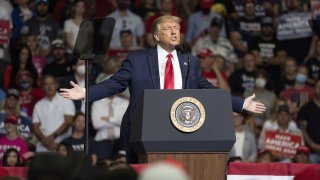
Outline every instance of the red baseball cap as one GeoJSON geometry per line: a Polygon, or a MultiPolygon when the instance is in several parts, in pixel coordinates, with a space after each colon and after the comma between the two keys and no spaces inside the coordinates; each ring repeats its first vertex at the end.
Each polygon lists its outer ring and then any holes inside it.
{"type": "Polygon", "coordinates": [[[310,151],[308,147],[304,146],[300,146],[299,148],[298,146],[296,153],[299,154],[297,153],[302,153],[308,156],[309,156],[310,151]]]}
{"type": "Polygon", "coordinates": [[[204,9],[210,9],[213,4],[213,0],[202,0],[200,3],[200,7],[204,9]]]}
{"type": "Polygon", "coordinates": [[[14,115],[8,115],[5,120],[5,123],[11,123],[17,125],[18,125],[18,117],[14,115]]]}
{"type": "Polygon", "coordinates": [[[202,50],[196,55],[200,58],[204,58],[208,57],[213,56],[213,53],[210,49],[206,48],[202,50]]]}

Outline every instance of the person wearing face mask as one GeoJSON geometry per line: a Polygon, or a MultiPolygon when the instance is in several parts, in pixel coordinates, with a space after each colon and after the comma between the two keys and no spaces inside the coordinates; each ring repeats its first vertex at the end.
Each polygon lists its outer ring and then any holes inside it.
{"type": "Polygon", "coordinates": [[[32,116],[34,106],[36,103],[38,101],[44,97],[44,92],[38,87],[34,85],[34,81],[33,80],[32,75],[29,71],[25,70],[22,70],[18,72],[16,80],[17,86],[19,91],[19,95],[20,107],[21,111],[25,113],[30,117],[32,116]]]}
{"type": "Polygon", "coordinates": [[[313,100],[314,94],[314,89],[308,85],[306,84],[308,76],[308,70],[306,66],[302,65],[300,67],[299,65],[297,72],[294,86],[283,91],[281,96],[285,99],[290,107],[290,112],[291,110],[294,120],[296,116],[296,114],[303,105],[312,100],[313,100]]]}
{"type": "MultiPolygon", "coordinates": [[[[74,72],[73,74],[68,76],[63,79],[62,79],[61,83],[61,87],[66,88],[70,88],[70,81],[77,82],[78,85],[84,88],[85,86],[85,60],[75,59],[73,63],[72,68],[74,72]]],[[[77,101],[73,101],[77,112],[81,110],[81,100],[75,100],[77,101]]],[[[90,85],[92,84],[91,81],[89,81],[89,86],[90,85]]]]}
{"type": "Polygon", "coordinates": [[[265,71],[261,70],[259,70],[255,79],[255,83],[254,92],[256,95],[256,96],[255,100],[263,103],[266,105],[267,109],[264,114],[259,115],[255,115],[255,124],[257,128],[262,128],[263,123],[267,120],[270,119],[271,111],[276,101],[276,95],[271,91],[266,88],[268,81],[267,73],[265,71]]]}
{"type": "Polygon", "coordinates": [[[315,93],[315,96],[313,100],[308,102],[308,103],[301,107],[300,111],[298,113],[297,119],[300,126],[303,132],[306,144],[309,146],[310,150],[310,154],[309,156],[312,163],[320,163],[320,132],[319,134],[320,128],[320,123],[319,119],[320,115],[320,80],[316,80],[314,89],[315,93]]]}
{"type": "Polygon", "coordinates": [[[134,37],[134,44],[140,46],[142,49],[144,46],[144,41],[145,27],[141,17],[140,17],[131,11],[129,9],[130,4],[130,0],[118,0],[117,2],[118,8],[112,13],[107,16],[107,17],[111,17],[115,19],[116,21],[109,47],[110,46],[111,49],[117,49],[119,48],[121,44],[119,35],[121,30],[131,30],[134,37]]]}
{"type": "Polygon", "coordinates": [[[219,34],[219,36],[226,37],[226,33],[225,22],[223,22],[223,18],[218,14],[211,11],[211,8],[213,4],[213,0],[201,0],[200,5],[200,11],[191,14],[188,20],[186,39],[185,39],[187,43],[191,46],[195,43],[197,39],[207,34],[207,30],[210,25],[213,18],[221,19],[223,23],[222,22],[221,30],[219,34]]]}

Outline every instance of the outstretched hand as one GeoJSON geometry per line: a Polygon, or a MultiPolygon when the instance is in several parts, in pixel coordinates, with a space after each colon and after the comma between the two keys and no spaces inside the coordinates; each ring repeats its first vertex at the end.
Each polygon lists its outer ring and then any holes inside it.
{"type": "Polygon", "coordinates": [[[61,90],[60,95],[66,98],[73,100],[77,100],[85,98],[85,92],[80,86],[76,84],[72,81],[70,81],[70,85],[73,87],[70,89],[62,88],[61,87],[60,92],[61,90]]]}
{"type": "Polygon", "coordinates": [[[254,101],[252,100],[255,98],[255,94],[253,94],[253,95],[246,98],[244,102],[243,109],[248,111],[251,112],[259,114],[263,113],[266,109],[266,106],[262,103],[254,101]]]}

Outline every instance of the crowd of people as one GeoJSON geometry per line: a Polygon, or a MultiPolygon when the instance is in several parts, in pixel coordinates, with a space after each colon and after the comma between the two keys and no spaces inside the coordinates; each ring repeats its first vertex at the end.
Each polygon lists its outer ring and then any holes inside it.
{"type": "MultiPolygon", "coordinates": [[[[245,98],[255,93],[255,100],[267,105],[267,111],[261,115],[246,113],[233,113],[236,142],[230,153],[230,161],[259,162],[281,162],[320,163],[320,123],[318,119],[320,111],[320,42],[318,36],[312,32],[308,22],[312,14],[309,0],[284,0],[280,1],[258,0],[107,0],[0,0],[0,72],[0,157],[2,166],[29,166],[31,161],[44,152],[58,152],[60,155],[52,155],[52,159],[63,157],[68,157],[75,153],[85,151],[85,122],[84,105],[81,100],[73,101],[62,97],[58,92],[59,88],[70,88],[70,80],[84,88],[85,82],[85,62],[73,56],[72,52],[75,45],[81,22],[86,18],[97,17],[113,17],[116,21],[108,51],[105,55],[96,59],[90,63],[89,84],[96,84],[112,76],[120,67],[127,54],[131,51],[153,47],[155,43],[151,27],[154,20],[163,15],[173,15],[181,18],[180,27],[182,41],[188,46],[190,54],[197,57],[204,76],[213,85],[245,98]],[[291,138],[296,145],[288,152],[279,151],[276,141],[285,141],[278,136],[291,138]]],[[[120,126],[125,109],[128,107],[130,94],[128,90],[122,93],[91,103],[89,115],[89,143],[90,165],[107,167],[113,163],[122,162],[126,152],[119,148],[120,126]]],[[[32,164],[36,167],[42,161],[40,156],[38,162],[32,164]]]]}

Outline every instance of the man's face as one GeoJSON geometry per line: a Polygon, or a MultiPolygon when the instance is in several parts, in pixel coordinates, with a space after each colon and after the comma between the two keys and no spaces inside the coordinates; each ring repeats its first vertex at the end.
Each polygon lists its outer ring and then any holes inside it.
{"type": "Polygon", "coordinates": [[[254,71],[255,67],[255,59],[253,55],[249,54],[248,54],[244,56],[243,60],[243,64],[244,68],[246,71],[250,72],[254,71]]]}
{"type": "Polygon", "coordinates": [[[221,30],[222,29],[218,26],[210,26],[209,29],[209,33],[211,37],[211,38],[215,39],[218,38],[221,30]]]}
{"type": "Polygon", "coordinates": [[[47,97],[48,95],[49,97],[54,96],[57,91],[58,87],[58,85],[56,81],[51,77],[48,77],[44,80],[43,84],[43,88],[47,97]]]}
{"type": "Polygon", "coordinates": [[[84,132],[85,126],[85,117],[81,115],[79,115],[76,119],[74,123],[74,127],[76,131],[80,132],[84,132]]]}
{"type": "Polygon", "coordinates": [[[47,16],[48,14],[48,4],[44,3],[40,3],[36,5],[36,12],[38,16],[43,17],[47,16]]]}
{"type": "Polygon", "coordinates": [[[297,67],[295,62],[291,60],[287,60],[285,63],[285,72],[291,74],[296,72],[297,71],[297,67]]]}
{"type": "Polygon", "coordinates": [[[159,43],[160,46],[165,47],[172,47],[174,48],[175,46],[180,44],[180,24],[172,20],[163,20],[158,26],[158,32],[156,33],[155,38],[159,43]]]}
{"type": "Polygon", "coordinates": [[[273,27],[270,25],[265,25],[261,27],[261,34],[266,37],[269,37],[273,35],[273,27]]]}
{"type": "Polygon", "coordinates": [[[277,115],[277,121],[279,125],[287,126],[289,124],[290,118],[290,114],[288,112],[282,111],[280,112],[278,112],[277,115]]]}
{"type": "Polygon", "coordinates": [[[254,16],[255,14],[255,4],[253,3],[246,3],[244,6],[244,11],[245,15],[250,16],[254,16]]]}
{"type": "Polygon", "coordinates": [[[173,4],[174,5],[172,0],[163,0],[161,6],[162,9],[161,10],[165,12],[171,12],[173,8],[173,4]]]}
{"type": "Polygon", "coordinates": [[[56,61],[60,61],[60,60],[64,59],[65,55],[65,50],[62,48],[54,48],[53,51],[53,55],[56,61]]]}
{"type": "Polygon", "coordinates": [[[120,38],[122,46],[126,48],[130,48],[132,46],[133,42],[133,35],[129,33],[123,33],[120,38]]]}

